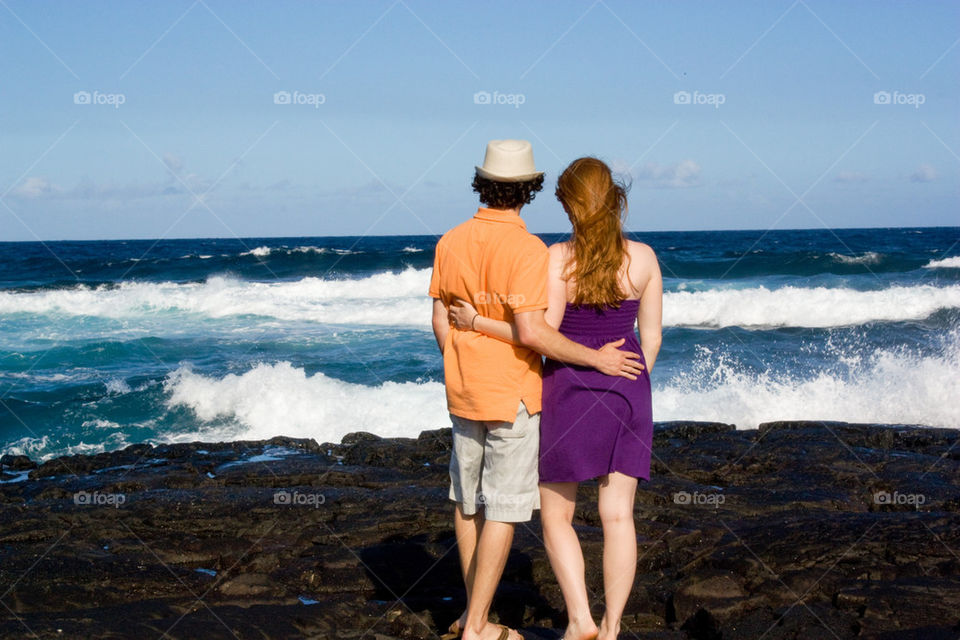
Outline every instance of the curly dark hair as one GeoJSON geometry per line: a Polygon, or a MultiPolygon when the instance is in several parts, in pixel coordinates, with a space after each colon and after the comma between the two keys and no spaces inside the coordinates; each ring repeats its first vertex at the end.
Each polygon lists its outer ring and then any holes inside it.
{"type": "Polygon", "coordinates": [[[531,180],[519,182],[501,182],[488,179],[475,174],[472,186],[473,190],[479,194],[479,200],[488,207],[500,209],[512,209],[529,203],[533,201],[537,192],[542,191],[545,176],[541,175],[531,180]]]}

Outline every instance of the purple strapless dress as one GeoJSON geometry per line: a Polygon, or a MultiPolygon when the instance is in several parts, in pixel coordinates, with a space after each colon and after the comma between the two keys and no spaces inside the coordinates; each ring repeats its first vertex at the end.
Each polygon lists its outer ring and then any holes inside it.
{"type": "MultiPolygon", "coordinates": [[[[539,474],[541,482],[570,482],[587,480],[615,471],[649,481],[653,429],[650,378],[646,370],[635,380],[604,375],[594,369],[561,363],[547,358],[544,368],[539,474]]],[[[599,311],[592,307],[576,307],[568,303],[559,331],[569,339],[594,349],[621,338],[627,338],[621,349],[642,354],[634,327],[640,300],[624,300],[618,309],[609,308],[599,311]]]]}

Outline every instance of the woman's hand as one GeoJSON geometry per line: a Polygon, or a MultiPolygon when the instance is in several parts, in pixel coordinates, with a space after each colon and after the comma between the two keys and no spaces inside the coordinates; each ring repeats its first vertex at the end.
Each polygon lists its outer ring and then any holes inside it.
{"type": "Polygon", "coordinates": [[[476,310],[470,302],[458,299],[450,306],[448,315],[453,326],[458,329],[465,331],[474,330],[474,320],[478,314],[476,310]]]}

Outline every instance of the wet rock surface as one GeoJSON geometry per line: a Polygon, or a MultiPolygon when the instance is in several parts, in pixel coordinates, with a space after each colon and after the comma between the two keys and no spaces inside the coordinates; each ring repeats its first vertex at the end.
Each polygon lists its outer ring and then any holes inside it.
{"type": "MultiPolygon", "coordinates": [[[[450,430],[437,430],[413,439],[382,439],[369,434],[351,434],[340,445],[286,438],[255,442],[136,445],[113,453],[59,458],[39,464],[22,457],[4,456],[0,467],[0,637],[115,638],[435,638],[462,610],[464,599],[447,494],[450,430]]],[[[638,572],[620,637],[672,639],[699,638],[960,638],[960,448],[955,430],[821,422],[776,422],[746,432],[715,423],[674,422],[657,424],[652,481],[640,485],[637,498],[638,572]]],[[[565,623],[562,600],[543,548],[538,520],[519,527],[492,614],[502,623],[521,628],[527,638],[558,638],[565,623]]],[[[602,533],[596,507],[597,485],[582,484],[575,521],[587,561],[587,578],[597,618],[602,613],[602,533]]]]}

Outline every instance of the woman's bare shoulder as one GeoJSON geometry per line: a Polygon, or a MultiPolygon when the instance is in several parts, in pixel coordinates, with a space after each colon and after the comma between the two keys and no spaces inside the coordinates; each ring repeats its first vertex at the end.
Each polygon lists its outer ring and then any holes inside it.
{"type": "Polygon", "coordinates": [[[627,240],[627,248],[632,260],[648,261],[656,261],[657,259],[655,252],[650,246],[642,242],[631,240],[627,240]]]}
{"type": "Polygon", "coordinates": [[[548,247],[549,256],[551,264],[559,264],[567,262],[571,250],[569,242],[563,241],[565,242],[558,242],[553,244],[548,247]]]}

